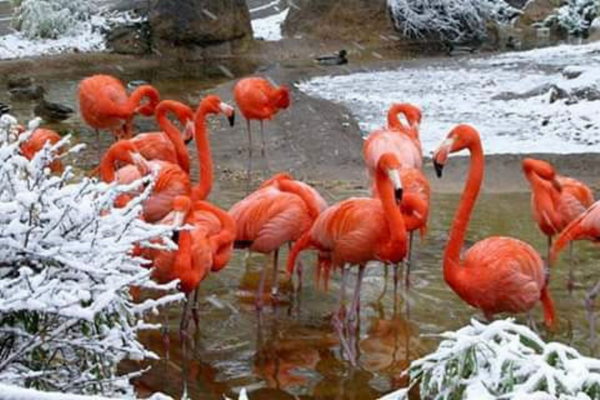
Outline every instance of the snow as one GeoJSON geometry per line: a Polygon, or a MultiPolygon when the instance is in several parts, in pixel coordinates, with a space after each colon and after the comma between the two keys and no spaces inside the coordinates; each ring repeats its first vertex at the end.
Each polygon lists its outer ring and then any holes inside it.
{"type": "Polygon", "coordinates": [[[458,123],[470,123],[480,130],[486,154],[554,153],[573,153],[600,152],[600,101],[560,99],[550,103],[550,84],[573,94],[574,90],[584,88],[600,89],[600,69],[592,65],[600,65],[600,43],[577,46],[559,46],[518,53],[509,53],[482,58],[466,59],[451,59],[429,62],[425,65],[421,62],[386,71],[373,71],[334,76],[321,76],[298,84],[298,88],[310,95],[321,97],[345,105],[357,119],[364,134],[385,124],[386,111],[393,102],[409,102],[419,105],[423,111],[423,122],[421,126],[421,138],[425,153],[432,152],[451,128],[458,123]],[[564,68],[568,70],[581,70],[583,74],[572,80],[562,74],[564,68]]]}
{"type": "Polygon", "coordinates": [[[262,39],[266,41],[278,41],[282,39],[282,25],[287,17],[290,8],[286,8],[286,9],[276,14],[267,17],[255,19],[251,21],[255,39],[262,39]]]}
{"type": "Polygon", "coordinates": [[[68,32],[55,39],[28,38],[27,35],[21,32],[16,32],[0,37],[0,59],[13,59],[76,52],[84,53],[89,52],[100,52],[106,50],[106,41],[103,32],[110,26],[114,24],[124,24],[138,22],[142,20],[127,13],[112,13],[102,12],[94,15],[87,21],[83,21],[68,32]]]}
{"type": "MultiPolygon", "coordinates": [[[[0,398],[3,400],[113,400],[116,398],[111,398],[99,396],[94,396],[78,395],[53,392],[44,392],[33,389],[28,389],[0,383],[0,398]]],[[[157,393],[146,399],[149,400],[168,400],[172,398],[163,394],[157,393]]]]}
{"type": "MultiPolygon", "coordinates": [[[[487,325],[472,319],[471,324],[455,332],[447,332],[441,335],[442,341],[436,351],[411,363],[408,372],[410,376],[410,386],[419,385],[421,397],[433,400],[444,400],[458,398],[466,400],[512,399],[544,400],[549,399],[580,400],[596,398],[600,392],[600,360],[582,356],[574,348],[558,343],[545,343],[529,328],[517,324],[511,319],[495,321],[487,325]]],[[[406,389],[386,395],[385,400],[396,400],[407,399],[408,393],[406,389]]]]}

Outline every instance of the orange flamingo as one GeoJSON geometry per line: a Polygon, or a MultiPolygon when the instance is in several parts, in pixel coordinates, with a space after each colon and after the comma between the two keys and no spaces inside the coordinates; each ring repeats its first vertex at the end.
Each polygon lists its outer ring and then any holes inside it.
{"type": "MultiPolygon", "coordinates": [[[[557,175],[554,168],[545,161],[529,158],[522,160],[522,169],[531,186],[532,192],[531,202],[533,215],[540,229],[548,238],[548,252],[550,251],[553,236],[560,233],[568,224],[580,215],[593,204],[594,200],[592,191],[587,185],[575,179],[557,175]]],[[[571,293],[574,283],[572,260],[572,242],[569,251],[570,258],[568,288],[571,293]]]]}
{"type": "MultiPolygon", "coordinates": [[[[372,178],[376,176],[379,159],[385,154],[391,154],[402,167],[400,171],[404,192],[401,207],[409,235],[409,247],[406,278],[406,284],[408,287],[410,273],[413,238],[414,230],[420,230],[422,237],[426,231],[430,199],[430,186],[424,174],[417,168],[409,165],[416,161],[414,146],[407,146],[407,134],[398,135],[397,133],[386,130],[378,130],[371,133],[363,145],[363,155],[366,162],[368,173],[372,178]],[[409,166],[405,166],[404,162],[408,161],[409,166]]],[[[397,268],[394,268],[394,286],[396,290],[397,282],[397,268]]],[[[373,185],[372,191],[373,196],[377,196],[377,186],[373,185]]]]}
{"type": "MultiPolygon", "coordinates": [[[[236,242],[236,248],[247,248],[251,251],[266,254],[273,254],[273,278],[272,295],[276,296],[278,292],[278,262],[279,248],[286,243],[298,240],[310,228],[320,212],[326,208],[326,202],[315,189],[302,182],[294,180],[288,174],[279,174],[266,182],[256,191],[233,206],[229,212],[236,222],[237,227],[236,242]]],[[[267,268],[263,268],[257,295],[257,307],[261,309],[267,268]]]]}
{"type": "MultiPolygon", "coordinates": [[[[175,238],[179,243],[178,251],[170,251],[146,249],[142,251],[142,255],[152,261],[153,269],[153,279],[160,283],[166,283],[176,279],[180,280],[179,289],[188,295],[195,291],[193,312],[194,320],[198,322],[195,307],[200,282],[211,272],[217,272],[224,268],[231,259],[236,230],[234,220],[224,211],[208,202],[200,201],[192,202],[188,196],[176,196],[173,200],[172,209],[161,222],[175,226],[190,225],[192,229],[179,231],[175,238]]],[[[187,302],[182,317],[182,330],[184,330],[187,307],[187,302]]]]}
{"type": "MultiPolygon", "coordinates": [[[[550,252],[550,260],[553,262],[561,251],[569,244],[573,241],[582,240],[587,240],[596,243],[600,243],[600,200],[592,205],[589,209],[574,219],[560,234],[552,246],[550,252]]],[[[586,294],[586,308],[588,315],[588,319],[590,322],[590,338],[592,345],[595,351],[596,337],[596,319],[594,309],[594,302],[600,292],[600,281],[586,294]]]]}
{"type": "MultiPolygon", "coordinates": [[[[54,145],[61,140],[61,136],[53,130],[38,128],[31,135],[28,139],[20,144],[20,148],[21,152],[27,159],[31,160],[38,152],[42,150],[46,143],[54,145]]],[[[58,159],[56,159],[50,163],[49,167],[52,172],[61,174],[64,169],[62,162],[58,159]]]]}
{"type": "Polygon", "coordinates": [[[201,101],[195,114],[195,120],[194,135],[199,163],[200,176],[199,177],[199,182],[192,190],[192,200],[203,200],[207,198],[212,190],[213,182],[213,165],[210,146],[206,124],[206,118],[208,115],[221,114],[225,115],[228,119],[230,126],[233,126],[235,121],[235,113],[233,107],[221,101],[219,97],[215,95],[208,95],[201,101]]]}
{"type": "Polygon", "coordinates": [[[471,163],[465,188],[450,233],[450,237],[444,255],[443,270],[445,280],[460,298],[472,306],[481,309],[488,319],[501,312],[519,313],[529,311],[541,300],[543,306],[545,323],[549,327],[553,325],[555,313],[548,286],[548,277],[541,258],[535,249],[525,242],[509,237],[491,237],[478,242],[467,251],[461,261],[461,251],[464,244],[466,229],[480,189],[484,173],[484,155],[479,134],[476,129],[463,123],[454,128],[434,153],[433,162],[439,178],[449,154],[466,149],[470,151],[471,163]]]}
{"type": "Polygon", "coordinates": [[[247,126],[249,145],[248,151],[247,190],[249,193],[252,165],[252,140],[250,122],[252,120],[260,120],[262,146],[261,147],[261,153],[264,158],[266,152],[265,147],[265,143],[263,121],[272,119],[281,109],[287,109],[290,104],[290,97],[289,90],[286,86],[275,87],[266,79],[258,77],[251,77],[242,79],[235,84],[234,91],[234,98],[240,110],[247,122],[247,126]]]}
{"type": "Polygon", "coordinates": [[[417,142],[420,149],[420,142],[419,127],[421,122],[422,116],[421,110],[415,105],[408,103],[393,103],[389,110],[387,118],[388,124],[388,128],[397,131],[405,133],[411,137],[417,142]],[[408,126],[400,121],[398,116],[401,113],[407,118],[408,126]]]}
{"type": "Polygon", "coordinates": [[[194,133],[194,114],[191,108],[184,104],[176,101],[168,100],[164,100],[159,103],[155,111],[155,115],[162,132],[155,132],[141,133],[130,139],[141,155],[148,160],[160,160],[179,165],[185,172],[189,174],[190,168],[190,157],[184,139],[191,140],[194,133]],[[177,117],[184,129],[183,135],[177,128],[167,117],[167,112],[173,112],[177,117]]]}
{"type": "Polygon", "coordinates": [[[398,204],[402,197],[402,183],[400,177],[400,165],[393,154],[384,154],[379,160],[375,179],[380,198],[352,198],[333,205],[320,214],[310,230],[299,239],[292,248],[287,264],[288,276],[293,272],[299,253],[308,248],[314,248],[325,253],[329,253],[332,267],[342,267],[342,284],[338,315],[334,318],[334,322],[339,322],[339,317],[345,309],[346,264],[359,266],[358,280],[350,311],[346,318],[346,322],[353,320],[358,308],[360,297],[360,289],[366,263],[370,261],[380,261],[386,263],[399,263],[405,258],[407,251],[407,239],[405,225],[398,204]]]}
{"type": "MultiPolygon", "coordinates": [[[[148,161],[141,156],[131,141],[121,140],[112,145],[103,157],[99,167],[99,172],[102,180],[108,182],[117,181],[122,184],[128,184],[150,173],[155,173],[154,186],[150,197],[143,202],[143,219],[149,223],[160,221],[171,211],[174,198],[178,196],[191,196],[191,185],[189,176],[176,164],[158,160],[148,161]]],[[[121,201],[120,204],[126,204],[127,201],[121,201]]]]}
{"type": "Polygon", "coordinates": [[[129,96],[122,82],[117,78],[107,75],[94,75],[83,80],[79,86],[79,104],[82,117],[88,125],[95,129],[98,148],[98,155],[100,155],[99,138],[99,130],[104,129],[110,130],[117,139],[129,139],[132,135],[132,123],[134,115],[139,113],[145,116],[152,116],[160,98],[158,91],[150,85],[143,85],[139,87],[129,96]],[[142,105],[144,99],[149,100],[142,105]]]}

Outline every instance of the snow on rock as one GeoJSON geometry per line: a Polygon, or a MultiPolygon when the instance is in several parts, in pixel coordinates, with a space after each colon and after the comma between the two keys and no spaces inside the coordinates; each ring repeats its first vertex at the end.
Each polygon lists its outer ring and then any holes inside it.
{"type": "Polygon", "coordinates": [[[289,12],[289,8],[286,9],[277,14],[262,18],[254,19],[251,22],[255,39],[262,39],[268,41],[277,41],[282,39],[282,26],[289,12]]]}
{"type": "MultiPolygon", "coordinates": [[[[506,399],[535,400],[557,399],[570,400],[585,400],[600,397],[600,360],[582,356],[575,349],[559,343],[545,343],[529,328],[517,324],[511,319],[495,321],[487,326],[473,319],[470,325],[455,332],[447,332],[441,335],[442,341],[436,351],[418,360],[412,362],[408,371],[411,386],[419,385],[421,397],[434,400],[461,399],[465,400],[506,399]]],[[[404,389],[384,397],[385,400],[402,400],[408,398],[408,391],[404,389]]]]}
{"type": "Polygon", "coordinates": [[[0,341],[3,345],[0,361],[0,383],[20,386],[32,386],[65,393],[88,394],[102,393],[109,396],[133,398],[135,394],[130,379],[139,375],[139,371],[123,376],[117,375],[117,366],[122,359],[156,358],[155,354],[144,348],[136,336],[139,330],[154,327],[144,322],[145,314],[159,306],[182,299],[182,294],[168,294],[177,284],[157,285],[150,280],[150,271],[144,267],[146,261],[131,254],[136,244],[143,246],[160,237],[171,249],[176,247],[169,239],[173,230],[167,226],[149,225],[139,219],[141,203],[150,193],[152,181],[147,178],[148,189],[125,208],[113,209],[114,198],[139,184],[120,186],[87,179],[76,182],[69,166],[61,176],[52,175],[47,167],[61,152],[73,153],[73,149],[67,150],[68,137],[53,145],[47,144],[31,161],[21,155],[19,146],[32,132],[24,132],[15,142],[9,133],[14,127],[16,119],[3,116],[0,120],[0,137],[5,139],[0,145],[0,341]],[[132,285],[161,289],[166,294],[159,299],[133,303],[129,292],[132,285]]]}
{"type": "Polygon", "coordinates": [[[308,94],[321,97],[347,106],[357,119],[365,134],[385,124],[386,111],[393,102],[409,102],[419,105],[423,111],[421,138],[425,153],[432,151],[451,128],[458,123],[470,123],[480,130],[486,154],[525,153],[571,153],[600,152],[600,100],[595,97],[600,94],[600,69],[592,65],[600,65],[600,42],[583,46],[561,46],[518,53],[510,53],[477,59],[451,59],[423,64],[419,63],[387,71],[362,72],[346,75],[317,77],[299,84],[299,88],[308,94]],[[576,78],[562,71],[566,67],[582,72],[576,78]],[[551,91],[561,89],[562,96],[555,96],[551,91]]]}

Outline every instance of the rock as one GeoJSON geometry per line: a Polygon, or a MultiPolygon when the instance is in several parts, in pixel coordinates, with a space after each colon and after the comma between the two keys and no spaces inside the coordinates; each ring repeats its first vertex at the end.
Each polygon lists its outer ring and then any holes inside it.
{"type": "Polygon", "coordinates": [[[567,79],[575,79],[582,75],[585,71],[585,69],[575,66],[566,66],[561,72],[561,74],[567,79]]]}
{"type": "Polygon", "coordinates": [[[283,26],[283,31],[287,36],[304,35],[335,39],[346,38],[357,41],[378,39],[380,35],[395,34],[391,20],[388,15],[386,0],[294,0],[295,7],[291,7],[283,26]]]}
{"type": "Polygon", "coordinates": [[[109,48],[114,52],[121,54],[142,55],[151,53],[151,41],[150,28],[148,22],[142,22],[133,24],[120,26],[113,28],[107,35],[107,40],[109,48]]]}
{"type": "Polygon", "coordinates": [[[561,99],[565,99],[570,97],[569,93],[565,90],[555,85],[551,85],[549,91],[549,103],[553,103],[561,99]]]}
{"type": "Polygon", "coordinates": [[[522,15],[518,18],[517,27],[529,27],[535,23],[541,22],[553,13],[557,7],[561,5],[561,0],[532,0],[525,5],[522,15]]]}
{"type": "Polygon", "coordinates": [[[590,41],[596,41],[600,40],[600,16],[598,16],[591,22],[589,30],[589,37],[590,41]]]}
{"type": "MultiPolygon", "coordinates": [[[[191,51],[192,55],[203,48],[216,45],[221,47],[221,51],[227,51],[231,48],[221,46],[226,43],[252,37],[252,31],[249,10],[244,0],[151,0],[148,20],[152,34],[152,46],[160,53],[171,53],[178,48],[191,51]]],[[[184,51],[177,53],[185,55],[184,51]]]]}

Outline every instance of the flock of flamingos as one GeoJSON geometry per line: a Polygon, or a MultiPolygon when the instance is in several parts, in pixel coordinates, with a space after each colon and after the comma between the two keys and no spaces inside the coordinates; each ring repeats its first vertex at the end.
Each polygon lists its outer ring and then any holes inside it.
{"type": "MultiPolygon", "coordinates": [[[[267,180],[255,191],[226,211],[207,201],[213,183],[213,170],[206,119],[211,114],[223,114],[234,124],[234,109],[212,94],[203,98],[196,111],[178,101],[160,100],[158,91],[150,85],[139,86],[130,96],[119,79],[104,74],[83,79],[79,87],[79,103],[83,118],[94,130],[110,130],[117,140],[102,156],[97,172],[104,181],[130,183],[148,174],[154,174],[155,180],[151,195],[143,204],[142,218],[148,222],[192,227],[173,235],[179,246],[177,251],[137,249],[152,265],[154,279],[163,283],[179,278],[180,289],[190,297],[183,310],[181,330],[187,329],[188,303],[193,303],[191,297],[205,277],[226,267],[236,247],[273,256],[273,283],[270,295],[277,297],[278,250],[287,243],[291,248],[287,263],[287,278],[302,266],[297,257],[302,251],[312,249],[318,251],[317,274],[327,284],[331,270],[340,270],[342,279],[339,307],[333,318],[336,324],[348,327],[357,322],[361,283],[367,263],[374,261],[395,266],[409,260],[414,231],[426,232],[430,199],[430,186],[422,170],[422,154],[419,136],[420,109],[412,104],[395,104],[389,109],[387,126],[371,133],[364,143],[363,156],[372,184],[372,197],[354,197],[329,206],[314,188],[282,172],[267,180]],[[136,114],[155,117],[161,131],[134,135],[132,121],[136,114]],[[195,141],[200,169],[199,183],[192,185],[190,174],[190,154],[186,144],[195,141]],[[347,271],[351,266],[358,267],[358,278],[349,310],[346,306],[347,271]],[[180,129],[169,118],[170,112],[178,119],[180,129]]],[[[529,158],[522,161],[522,169],[531,186],[533,215],[540,229],[548,239],[546,262],[532,246],[516,238],[495,236],[484,239],[463,252],[466,231],[482,183],[485,162],[480,135],[473,126],[462,124],[453,128],[432,156],[436,172],[439,178],[450,154],[466,149],[470,154],[470,166],[461,200],[452,225],[443,260],[444,279],[459,297],[470,305],[481,310],[488,319],[499,313],[525,313],[542,302],[545,323],[550,329],[556,321],[555,312],[549,289],[549,266],[565,246],[576,239],[600,240],[600,202],[594,204],[592,191],[580,181],[558,175],[550,163],[529,158]]],[[[249,151],[248,184],[250,180],[252,152],[251,119],[260,121],[264,149],[263,121],[272,119],[281,110],[290,107],[290,91],[285,87],[276,87],[263,78],[251,77],[238,80],[233,93],[238,107],[248,124],[249,151]]],[[[56,141],[59,137],[51,131],[38,129],[23,147],[24,154],[34,154],[47,140],[56,141]]],[[[262,306],[267,269],[264,268],[257,294],[257,308],[262,306]]],[[[141,192],[142,188],[117,198],[116,206],[121,207],[141,192]]],[[[588,311],[593,318],[592,302],[600,290],[600,282],[587,296],[588,311]]],[[[52,170],[60,170],[62,166],[54,164],[52,170]]],[[[573,284],[571,271],[568,288],[573,284]]]]}

